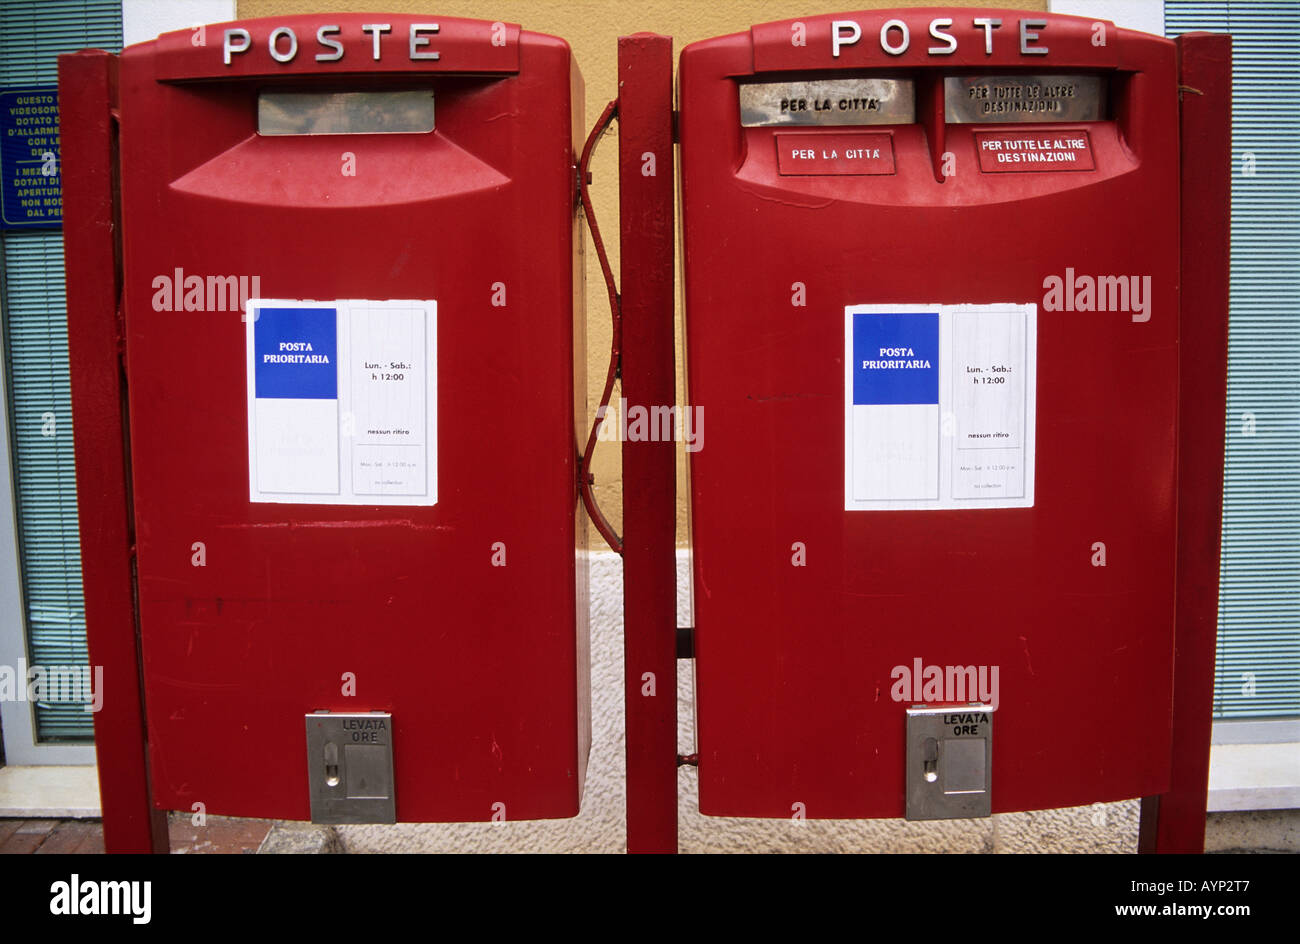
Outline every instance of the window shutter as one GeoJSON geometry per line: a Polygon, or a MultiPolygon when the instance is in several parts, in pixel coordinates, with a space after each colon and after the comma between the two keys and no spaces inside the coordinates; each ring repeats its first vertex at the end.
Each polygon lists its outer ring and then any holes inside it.
{"type": "Polygon", "coordinates": [[[1215,718],[1250,719],[1300,716],[1300,184],[1300,8],[1291,0],[1234,0],[1230,3],[1169,0],[1164,4],[1168,36],[1197,29],[1233,34],[1233,103],[1230,338],[1223,537],[1215,698],[1215,718]]]}
{"type": "MultiPolygon", "coordinates": [[[[0,291],[4,304],[4,339],[21,583],[27,625],[28,659],[30,665],[87,665],[70,402],[62,234],[58,229],[4,230],[0,291]]],[[[120,51],[122,40],[120,0],[60,0],[56,1],[6,0],[0,8],[0,89],[57,84],[57,54],[89,47],[120,51]]],[[[92,739],[92,716],[79,704],[38,702],[34,707],[36,742],[78,742],[92,739]]]]}

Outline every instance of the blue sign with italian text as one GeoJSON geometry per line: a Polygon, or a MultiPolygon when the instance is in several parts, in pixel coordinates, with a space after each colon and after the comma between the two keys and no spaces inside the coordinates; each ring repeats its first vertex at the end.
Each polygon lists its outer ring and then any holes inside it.
{"type": "Polygon", "coordinates": [[[47,227],[59,227],[62,223],[62,215],[57,88],[50,86],[0,90],[0,227],[7,229],[47,227]]]}
{"type": "Polygon", "coordinates": [[[853,405],[896,404],[938,404],[939,364],[939,312],[853,313],[853,405]]]}
{"type": "Polygon", "coordinates": [[[270,307],[257,309],[254,322],[255,396],[259,398],[304,399],[337,399],[338,382],[337,363],[337,314],[335,308],[305,307],[270,307]]]}

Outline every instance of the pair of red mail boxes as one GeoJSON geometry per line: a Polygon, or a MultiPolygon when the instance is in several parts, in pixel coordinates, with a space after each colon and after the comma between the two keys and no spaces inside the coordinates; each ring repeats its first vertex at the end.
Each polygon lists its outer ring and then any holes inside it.
{"type": "MultiPolygon", "coordinates": [[[[1172,42],[1082,18],[966,8],[804,17],[694,44],[681,53],[678,98],[689,409],[708,415],[690,457],[700,809],[718,815],[852,817],[975,815],[1158,794],[1168,786],[1173,712],[1180,316],[1179,68],[1172,42]]],[[[342,14],[249,21],[169,34],[116,55],[82,53],[63,62],[65,121],[65,158],[121,185],[69,194],[70,246],[116,241],[123,373],[114,379],[91,290],[80,304],[78,256],[68,258],[91,653],[109,652],[113,615],[96,483],[129,458],[129,510],[151,794],[155,807],[339,822],[570,817],[580,806],[590,737],[586,541],[578,473],[588,419],[578,198],[583,84],[566,43],[500,22],[342,14]],[[119,426],[81,422],[117,391],[127,404],[119,426]],[[127,440],[125,458],[100,448],[116,428],[127,440]],[[117,213],[111,236],[84,223],[117,213]]],[[[105,706],[99,736],[123,721],[105,706]]]]}

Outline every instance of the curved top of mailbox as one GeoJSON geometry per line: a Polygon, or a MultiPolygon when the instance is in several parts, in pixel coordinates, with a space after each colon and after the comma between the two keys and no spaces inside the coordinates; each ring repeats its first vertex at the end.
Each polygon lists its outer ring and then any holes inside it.
{"type": "Polygon", "coordinates": [[[516,23],[409,14],[327,13],[270,17],[214,24],[162,34],[156,40],[132,48],[148,49],[155,58],[155,76],[160,82],[360,74],[511,74],[520,71],[520,44],[563,44],[563,40],[522,30],[516,23]]]}
{"type": "MultiPolygon", "coordinates": [[[[749,31],[752,48],[752,72],[805,72],[837,69],[938,67],[943,68],[1000,68],[1139,69],[1156,46],[1172,47],[1171,40],[1117,27],[1107,19],[994,8],[932,8],[865,11],[811,16],[755,25],[749,31]]],[[[719,40],[706,40],[696,46],[706,46],[719,40]]]]}

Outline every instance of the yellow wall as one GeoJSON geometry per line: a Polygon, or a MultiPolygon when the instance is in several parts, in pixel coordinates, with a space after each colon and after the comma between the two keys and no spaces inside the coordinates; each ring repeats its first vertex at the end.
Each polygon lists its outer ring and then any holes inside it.
{"type": "MultiPolygon", "coordinates": [[[[651,31],[673,36],[675,55],[685,45],[701,39],[747,30],[751,24],[849,10],[897,7],[905,4],[864,0],[829,3],[788,0],[754,0],[750,2],[690,0],[600,0],[591,3],[578,0],[378,0],[366,3],[319,0],[238,0],[239,19],[299,13],[390,11],[517,22],[529,30],[561,36],[570,43],[586,83],[586,113],[588,125],[597,118],[607,102],[615,96],[616,37],[640,31],[651,31]]],[[[588,253],[587,285],[588,414],[594,412],[606,377],[610,337],[608,306],[594,251],[588,253]]],[[[615,125],[594,156],[592,195],[616,274],[618,270],[617,221],[617,145],[615,125]]],[[[621,530],[621,481],[618,443],[604,442],[597,447],[594,465],[597,497],[607,517],[621,530]]],[[[923,6],[991,6],[1042,11],[1047,9],[1047,0],[949,0],[944,4],[937,1],[923,6]]],[[[679,444],[677,533],[679,546],[687,545],[685,454],[679,444]]],[[[604,549],[604,542],[592,528],[592,550],[604,549]]],[[[678,399],[682,399],[683,375],[679,344],[678,399]]],[[[681,330],[681,311],[677,313],[679,338],[681,330]]],[[[707,417],[704,441],[707,449],[707,417]]]]}

